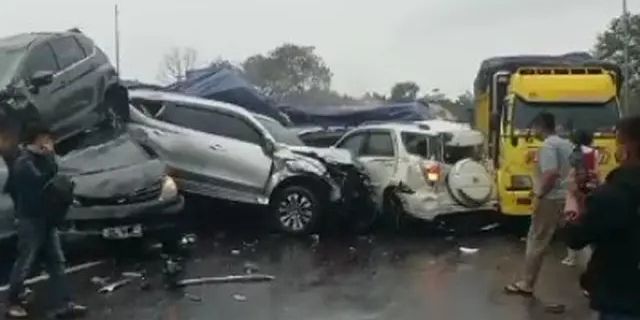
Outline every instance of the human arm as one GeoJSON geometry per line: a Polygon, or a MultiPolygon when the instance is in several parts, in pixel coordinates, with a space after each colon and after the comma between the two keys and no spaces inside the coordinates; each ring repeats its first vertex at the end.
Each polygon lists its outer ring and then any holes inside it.
{"type": "Polygon", "coordinates": [[[558,153],[552,146],[544,145],[539,151],[539,163],[541,174],[539,186],[535,196],[538,198],[542,198],[552,190],[556,184],[560,176],[559,171],[560,173],[558,153]]]}

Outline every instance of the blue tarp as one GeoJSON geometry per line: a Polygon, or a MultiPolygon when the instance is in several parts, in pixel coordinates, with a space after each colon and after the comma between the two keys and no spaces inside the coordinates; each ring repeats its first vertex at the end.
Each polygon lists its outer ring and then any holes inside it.
{"type": "Polygon", "coordinates": [[[362,106],[346,106],[304,107],[283,106],[279,109],[286,113],[290,120],[297,126],[312,125],[325,127],[338,126],[343,126],[347,127],[356,126],[362,123],[370,121],[391,121],[406,120],[408,121],[433,119],[434,117],[430,111],[428,106],[418,102],[412,102],[410,103],[401,103],[386,105],[362,106]]]}
{"type": "Polygon", "coordinates": [[[234,104],[242,107],[251,112],[265,115],[277,120],[284,124],[288,123],[286,117],[259,92],[247,81],[235,72],[226,69],[208,68],[187,71],[186,80],[172,85],[168,88],[185,94],[234,104]]]}

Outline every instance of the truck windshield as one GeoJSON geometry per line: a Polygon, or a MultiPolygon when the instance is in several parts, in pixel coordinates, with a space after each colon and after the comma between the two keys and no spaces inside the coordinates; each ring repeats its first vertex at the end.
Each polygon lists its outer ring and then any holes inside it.
{"type": "Polygon", "coordinates": [[[549,112],[555,116],[557,129],[558,133],[566,133],[578,129],[602,133],[613,132],[619,117],[617,101],[613,100],[606,103],[533,103],[517,98],[513,110],[513,125],[516,130],[525,130],[530,128],[538,114],[542,112],[549,112]]]}
{"type": "Polygon", "coordinates": [[[25,51],[25,49],[21,47],[20,48],[10,47],[0,47],[0,89],[5,88],[11,81],[15,75],[16,70],[18,66],[25,51]]]}

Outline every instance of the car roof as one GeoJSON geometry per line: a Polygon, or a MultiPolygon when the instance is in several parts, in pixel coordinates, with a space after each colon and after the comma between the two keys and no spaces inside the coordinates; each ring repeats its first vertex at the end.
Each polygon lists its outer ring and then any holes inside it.
{"type": "Polygon", "coordinates": [[[9,36],[8,37],[0,38],[0,47],[18,48],[22,48],[30,46],[34,42],[47,39],[52,37],[72,35],[75,36],[85,36],[81,31],[68,30],[70,31],[56,32],[40,32],[22,33],[9,36]]]}
{"type": "Polygon", "coordinates": [[[245,116],[250,118],[257,116],[241,107],[229,103],[197,97],[171,92],[148,89],[130,89],[129,94],[130,98],[134,98],[155,101],[165,101],[177,103],[187,103],[192,104],[197,107],[207,108],[207,107],[219,109],[225,109],[245,116]]]}
{"type": "Polygon", "coordinates": [[[399,123],[395,122],[386,122],[388,123],[370,124],[366,124],[355,128],[349,131],[364,130],[362,129],[371,130],[383,130],[398,131],[418,133],[428,134],[432,132],[427,128],[419,126],[419,124],[414,122],[403,122],[399,123]]]}

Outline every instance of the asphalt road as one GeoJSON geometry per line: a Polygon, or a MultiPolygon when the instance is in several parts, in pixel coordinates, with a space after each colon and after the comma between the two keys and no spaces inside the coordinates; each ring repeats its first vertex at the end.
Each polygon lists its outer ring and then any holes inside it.
{"type": "MultiPolygon", "coordinates": [[[[117,256],[127,253],[125,258],[113,259],[113,251],[93,249],[72,259],[73,263],[105,258],[105,264],[71,275],[78,302],[89,305],[91,312],[87,319],[292,319],[440,319],[512,319],[589,319],[593,317],[577,284],[578,270],[560,265],[564,249],[558,243],[549,255],[542,272],[536,298],[532,299],[502,294],[502,287],[511,280],[519,268],[525,242],[498,229],[463,237],[431,232],[418,228],[402,234],[375,233],[367,236],[350,236],[330,234],[295,239],[266,232],[259,227],[246,229],[241,224],[252,224],[250,218],[237,219],[233,224],[219,223],[205,227],[185,264],[183,278],[244,274],[247,263],[258,268],[258,272],[276,276],[274,281],[262,283],[213,284],[189,287],[176,291],[166,290],[162,278],[162,260],[156,251],[131,251],[129,246],[120,246],[117,256]],[[118,280],[122,271],[146,270],[150,288],[142,288],[138,279],[110,294],[100,294],[90,279],[95,276],[108,277],[118,280]],[[566,312],[552,315],[544,308],[549,304],[566,304],[566,312]],[[461,246],[470,249],[476,253],[462,253],[461,246]]],[[[34,318],[43,318],[50,304],[45,284],[35,285],[34,318]]]]}

